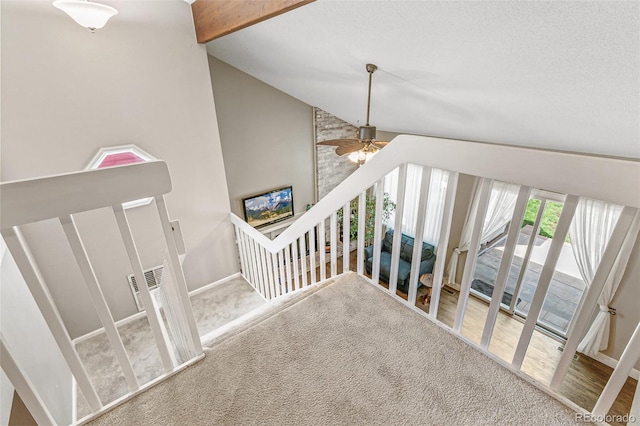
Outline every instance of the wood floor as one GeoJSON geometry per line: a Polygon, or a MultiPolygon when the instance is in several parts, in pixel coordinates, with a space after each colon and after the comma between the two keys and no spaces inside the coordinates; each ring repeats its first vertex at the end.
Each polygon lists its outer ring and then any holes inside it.
{"type": "MultiPolygon", "coordinates": [[[[579,353],[577,358],[572,363],[569,371],[559,391],[563,396],[589,411],[593,408],[614,369],[579,353]]],[[[562,353],[559,349],[563,343],[537,329],[533,334],[532,340],[522,365],[522,371],[544,385],[548,385],[562,353]]],[[[524,324],[521,319],[500,312],[489,347],[489,351],[509,363],[511,362],[524,324]]],[[[462,335],[479,344],[488,310],[488,303],[475,297],[469,297],[462,328],[462,335]]],[[[444,286],[441,295],[437,319],[449,327],[453,325],[459,293],[444,286]]],[[[626,383],[609,412],[611,416],[623,416],[629,413],[637,384],[636,379],[628,378],[626,383]]],[[[426,291],[422,286],[418,291],[418,300],[415,305],[427,313],[430,307],[420,302],[420,296],[426,291]]],[[[352,251],[350,258],[349,270],[356,271],[357,264],[356,252],[352,251]]],[[[343,270],[341,256],[338,260],[338,274],[343,270]]],[[[406,300],[408,295],[398,290],[398,295],[406,300]]],[[[610,422],[614,425],[624,425],[625,423],[610,422]]],[[[387,283],[381,282],[382,287],[388,288],[387,283]]],[[[327,277],[331,276],[327,263],[327,277]]],[[[310,283],[310,274],[307,273],[308,278],[310,283]]]]}
{"type": "MultiPolygon", "coordinates": [[[[560,394],[587,410],[591,411],[614,369],[579,353],[577,359],[572,362],[570,369],[559,391],[560,394]]],[[[562,343],[536,329],[522,366],[522,371],[544,385],[548,385],[562,353],[559,349],[562,343]]],[[[511,362],[523,327],[523,321],[501,312],[498,317],[489,349],[494,354],[507,362],[511,362]]],[[[488,303],[471,296],[468,302],[461,334],[479,344],[488,309],[488,303]]],[[[629,378],[608,414],[622,416],[629,413],[637,383],[634,379],[629,378]]],[[[441,301],[438,314],[438,320],[452,327],[459,293],[445,289],[441,293],[441,301]]],[[[427,311],[429,306],[421,305],[418,301],[417,306],[427,311]]],[[[622,425],[626,423],[611,423],[622,425]]]]}

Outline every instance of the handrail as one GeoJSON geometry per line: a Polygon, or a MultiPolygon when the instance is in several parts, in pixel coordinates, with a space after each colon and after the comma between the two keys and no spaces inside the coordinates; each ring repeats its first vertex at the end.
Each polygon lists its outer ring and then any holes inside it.
{"type": "Polygon", "coordinates": [[[369,161],[352,174],[272,241],[232,213],[232,222],[241,228],[271,253],[277,253],[332,213],[350,201],[398,166],[405,163],[411,163],[538,188],[640,208],[640,191],[629,188],[640,180],[640,160],[607,157],[494,144],[409,135],[401,135],[395,138],[369,161]]]}
{"type": "Polygon", "coordinates": [[[0,219],[0,230],[29,223],[119,204],[146,197],[165,194],[171,191],[172,186],[167,164],[161,160],[146,162],[109,168],[90,170],[24,180],[0,183],[0,198],[2,199],[0,219]]]}

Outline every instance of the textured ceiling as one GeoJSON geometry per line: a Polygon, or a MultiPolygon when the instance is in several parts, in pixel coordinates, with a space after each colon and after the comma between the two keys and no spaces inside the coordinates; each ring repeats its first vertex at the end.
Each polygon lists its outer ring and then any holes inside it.
{"type": "Polygon", "coordinates": [[[367,61],[380,67],[373,77],[371,124],[390,131],[632,157],[640,158],[640,2],[552,2],[318,1],[209,43],[206,48],[210,54],[311,105],[319,107],[356,125],[364,123],[366,117],[367,61]]]}

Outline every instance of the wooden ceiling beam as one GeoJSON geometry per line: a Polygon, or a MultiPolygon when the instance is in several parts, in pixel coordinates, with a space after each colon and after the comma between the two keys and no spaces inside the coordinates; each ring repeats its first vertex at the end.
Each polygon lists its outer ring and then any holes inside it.
{"type": "Polygon", "coordinates": [[[205,43],[294,9],[314,1],[315,0],[197,0],[191,5],[198,44],[205,43]]]}

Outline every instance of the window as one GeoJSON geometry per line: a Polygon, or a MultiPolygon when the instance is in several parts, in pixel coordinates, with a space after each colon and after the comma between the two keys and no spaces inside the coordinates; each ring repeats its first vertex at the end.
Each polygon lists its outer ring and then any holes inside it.
{"type": "MultiPolygon", "coordinates": [[[[150,161],[157,159],[133,144],[132,145],[118,146],[101,148],[89,163],[85,170],[91,170],[150,161]]],[[[124,209],[150,204],[153,198],[152,197],[131,201],[123,204],[124,209]]]]}

